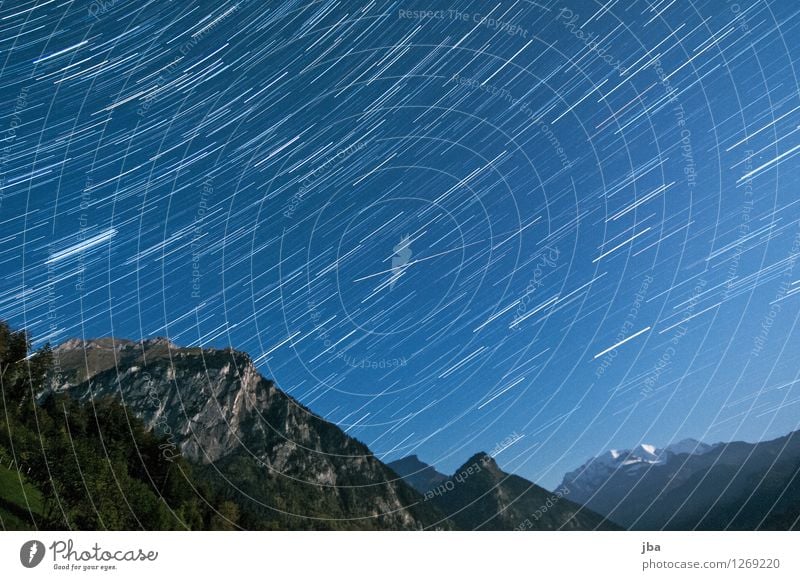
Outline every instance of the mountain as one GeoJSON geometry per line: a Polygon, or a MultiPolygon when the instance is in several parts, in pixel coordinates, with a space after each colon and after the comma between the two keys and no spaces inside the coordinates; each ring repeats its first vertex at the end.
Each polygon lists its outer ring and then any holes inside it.
{"type": "Polygon", "coordinates": [[[427,491],[434,488],[438,485],[443,483],[447,480],[447,476],[437,471],[431,466],[421,461],[417,455],[412,455],[387,464],[392,469],[398,474],[402,475],[403,480],[419,492],[424,494],[427,491]]]}
{"type": "Polygon", "coordinates": [[[49,392],[66,393],[76,400],[86,402],[115,397],[149,429],[168,439],[162,447],[165,456],[181,454],[195,465],[195,472],[218,493],[241,504],[241,525],[246,528],[313,529],[419,529],[451,526],[432,505],[425,505],[421,496],[374,456],[366,446],[308,410],[260,375],[247,354],[227,349],[179,348],[165,339],[153,339],[140,342],[112,339],[70,340],[53,351],[60,372],[49,392]]]}
{"type": "Polygon", "coordinates": [[[688,454],[701,455],[710,451],[713,450],[714,446],[706,444],[691,438],[687,438],[675,443],[668,445],[664,450],[673,454],[688,454]]]}
{"type": "Polygon", "coordinates": [[[260,375],[247,354],[228,349],[180,348],[162,337],[138,342],[106,338],[86,341],[72,339],[53,351],[60,373],[49,392],[68,394],[71,399],[84,403],[117,398],[149,430],[167,439],[162,446],[165,456],[178,455],[191,461],[193,471],[216,495],[237,503],[240,527],[251,529],[511,529],[616,529],[603,518],[564,498],[560,492],[551,493],[522,478],[504,473],[488,454],[477,454],[449,479],[414,456],[384,466],[367,448],[334,425],[317,416],[260,375]]]}
{"type": "Polygon", "coordinates": [[[32,353],[27,335],[0,322],[0,356],[5,392],[0,424],[0,529],[359,529],[568,530],[641,529],[797,529],[800,518],[800,432],[756,444],[740,442],[710,445],[687,439],[661,449],[645,444],[630,450],[610,450],[565,476],[563,485],[552,493],[518,476],[504,473],[488,453],[477,453],[448,478],[414,455],[385,466],[360,442],[314,414],[260,375],[247,355],[230,349],[180,348],[162,337],[138,342],[117,339],[71,340],[52,351],[46,346],[32,353]]]}
{"type": "Polygon", "coordinates": [[[503,472],[492,457],[485,453],[478,453],[472,457],[450,477],[442,480],[440,474],[414,456],[393,462],[390,466],[408,481],[414,481],[419,491],[424,491],[424,502],[433,504],[462,530],[610,530],[619,528],[597,514],[567,499],[561,490],[550,492],[520,477],[503,472]]]}
{"type": "MultiPolygon", "coordinates": [[[[571,491],[573,500],[585,503],[592,500],[606,511],[618,505],[616,501],[612,505],[606,506],[601,499],[593,497],[597,490],[609,479],[618,476],[625,482],[629,482],[639,474],[655,466],[664,465],[670,455],[685,453],[693,453],[700,455],[709,451],[713,447],[690,439],[686,439],[662,449],[646,444],[641,444],[630,450],[622,450],[612,449],[597,457],[591,459],[575,470],[566,474],[561,485],[571,491]]],[[[620,490],[619,482],[615,482],[615,489],[620,490]]]]}
{"type": "Polygon", "coordinates": [[[587,462],[577,469],[566,474],[560,487],[569,490],[571,498],[627,528],[641,530],[714,530],[797,529],[800,516],[800,431],[774,440],[757,443],[732,442],[709,445],[693,440],[685,440],[660,450],[648,445],[625,451],[612,450],[587,462]]]}

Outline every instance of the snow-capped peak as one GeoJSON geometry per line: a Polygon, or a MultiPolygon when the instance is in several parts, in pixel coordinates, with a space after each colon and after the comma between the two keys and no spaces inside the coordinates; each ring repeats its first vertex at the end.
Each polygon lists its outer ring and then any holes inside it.
{"type": "Polygon", "coordinates": [[[641,470],[666,464],[671,455],[684,454],[692,454],[697,455],[709,452],[714,447],[692,439],[685,439],[662,448],[649,444],[640,444],[629,450],[612,449],[600,455],[589,460],[577,469],[565,474],[564,484],[573,487],[584,487],[593,488],[601,482],[606,480],[619,471],[626,472],[631,475],[640,474],[641,470]]]}
{"type": "Polygon", "coordinates": [[[622,466],[627,466],[637,464],[657,464],[662,463],[666,460],[663,451],[652,445],[646,444],[641,444],[630,450],[622,450],[612,449],[597,457],[591,459],[587,462],[578,470],[602,468],[609,469],[616,469],[622,466]]]}
{"type": "Polygon", "coordinates": [[[661,450],[657,449],[655,446],[647,444],[639,444],[632,452],[632,454],[646,461],[654,461],[658,460],[661,450]]]}

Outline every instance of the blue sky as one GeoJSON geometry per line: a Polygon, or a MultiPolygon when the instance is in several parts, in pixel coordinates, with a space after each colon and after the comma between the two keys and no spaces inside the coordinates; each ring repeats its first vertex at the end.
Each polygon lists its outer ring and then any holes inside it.
{"type": "Polygon", "coordinates": [[[168,337],[182,345],[232,346],[247,351],[282,388],[390,461],[411,453],[449,473],[479,449],[490,450],[512,435],[515,442],[496,457],[503,467],[549,486],[593,454],[646,442],[662,446],[688,436],[706,441],[770,439],[798,427],[797,319],[800,303],[798,161],[797,7],[781,2],[517,2],[397,3],[125,3],[3,7],[0,131],[4,131],[0,209],[0,316],[54,344],[72,336],[168,337]]]}

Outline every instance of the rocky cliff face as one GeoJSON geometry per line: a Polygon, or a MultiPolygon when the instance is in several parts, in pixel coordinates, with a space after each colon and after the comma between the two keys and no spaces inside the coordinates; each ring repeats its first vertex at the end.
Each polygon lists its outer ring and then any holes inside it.
{"type": "Polygon", "coordinates": [[[229,350],[179,348],[162,338],[139,342],[102,339],[90,341],[70,340],[55,350],[62,377],[54,379],[53,388],[80,399],[117,397],[150,428],[167,438],[166,453],[179,452],[199,466],[198,470],[213,486],[251,502],[253,510],[274,518],[278,527],[301,528],[418,529],[442,524],[439,513],[422,504],[421,497],[371,454],[368,448],[331,424],[319,418],[260,375],[247,354],[229,350]]]}

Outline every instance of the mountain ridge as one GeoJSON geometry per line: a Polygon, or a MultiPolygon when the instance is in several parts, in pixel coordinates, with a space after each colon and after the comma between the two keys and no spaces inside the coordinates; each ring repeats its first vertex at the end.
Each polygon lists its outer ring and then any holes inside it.
{"type": "Polygon", "coordinates": [[[414,455],[384,465],[367,447],[278,388],[275,382],[263,377],[247,353],[228,348],[179,347],[163,336],[137,341],[108,337],[88,340],[70,339],[54,349],[58,370],[39,399],[62,392],[87,404],[106,398],[118,399],[150,429],[167,439],[163,452],[187,457],[219,494],[246,498],[245,527],[250,513],[280,529],[557,529],[712,529],[797,526],[791,501],[800,496],[800,453],[794,433],[787,436],[790,453],[773,450],[776,440],[751,444],[740,442],[709,444],[686,438],[661,448],[643,443],[629,450],[611,449],[565,474],[561,486],[551,492],[517,475],[504,472],[488,452],[475,452],[451,475],[443,474],[414,455]],[[765,506],[764,489],[790,491],[773,515],[765,506]],[[753,447],[763,451],[753,458],[753,447]]]}
{"type": "Polygon", "coordinates": [[[739,441],[709,445],[692,440],[685,440],[661,450],[655,449],[652,457],[643,457],[635,450],[616,451],[614,461],[608,461],[609,452],[591,459],[578,468],[565,474],[561,486],[569,490],[577,501],[625,527],[642,530],[683,529],[784,529],[797,528],[800,517],[800,432],[796,431],[775,439],[751,443],[739,441]],[[772,495],[777,499],[770,505],[772,495]]]}

